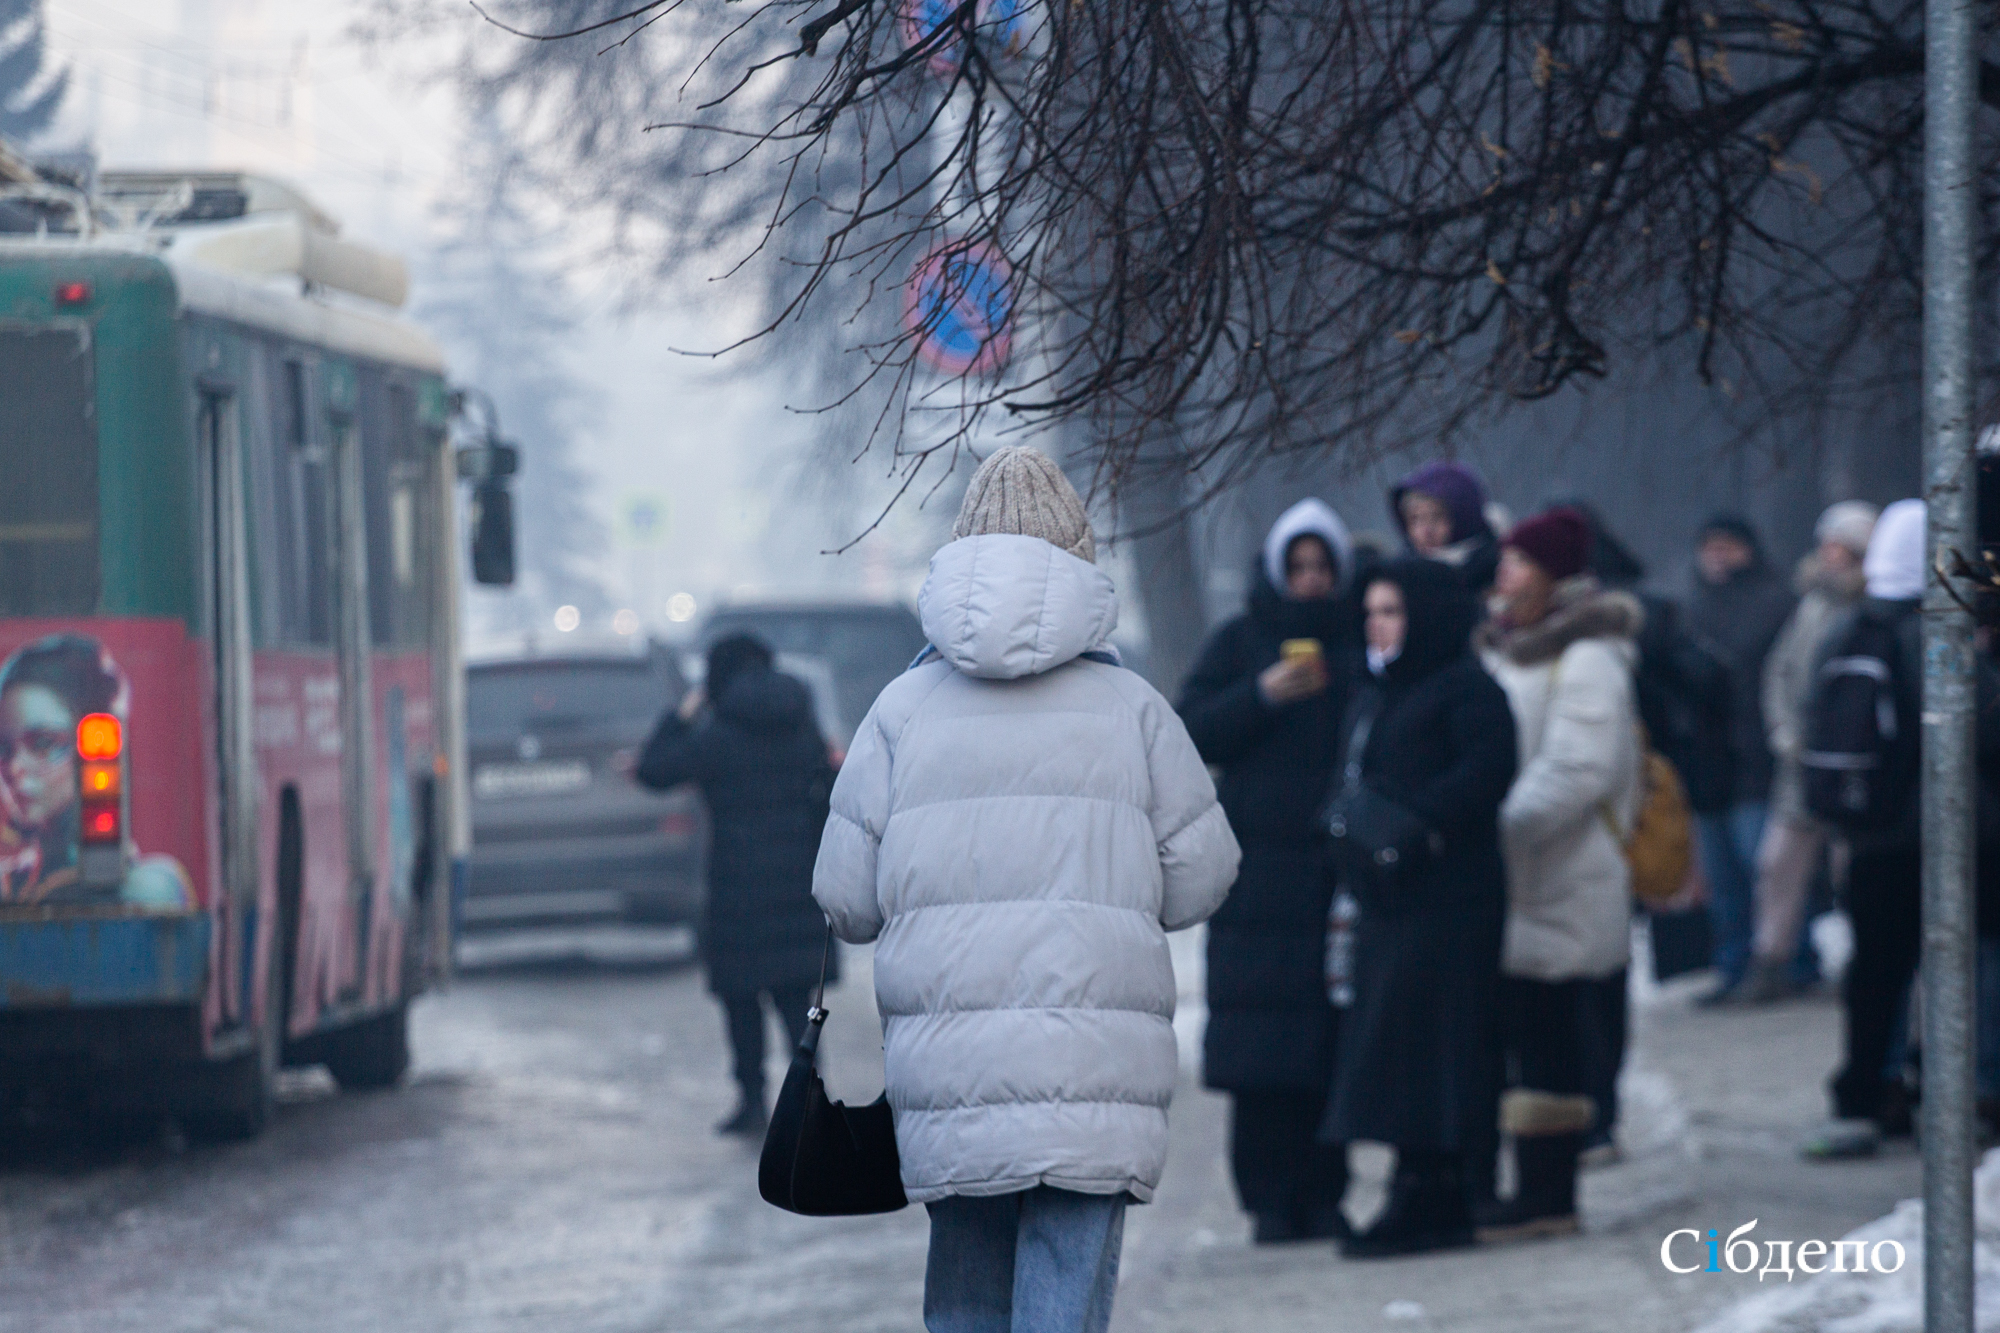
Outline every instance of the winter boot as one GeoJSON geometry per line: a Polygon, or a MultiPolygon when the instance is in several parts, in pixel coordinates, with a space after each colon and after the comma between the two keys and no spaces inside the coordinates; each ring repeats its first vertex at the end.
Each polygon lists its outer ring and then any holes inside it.
{"type": "Polygon", "coordinates": [[[1591,1098],[1515,1088],[1502,1097],[1501,1129],[1514,1138],[1518,1180],[1516,1196],[1486,1211],[1479,1219],[1478,1240],[1491,1243],[1575,1233],[1579,1228],[1575,1199],[1578,1165],[1586,1135],[1595,1118],[1595,1106],[1591,1098]]]}
{"type": "Polygon", "coordinates": [[[1480,1242],[1493,1244],[1576,1233],[1580,1228],[1575,1199],[1578,1164],[1584,1135],[1575,1133],[1520,1138],[1515,1142],[1520,1186],[1514,1198],[1500,1203],[1480,1219],[1476,1237],[1480,1242]]]}
{"type": "Polygon", "coordinates": [[[1373,1225],[1344,1244],[1342,1253],[1350,1258],[1371,1258],[1420,1253],[1471,1245],[1474,1234],[1460,1161],[1457,1154],[1407,1151],[1401,1154],[1385,1207],[1373,1225]]]}

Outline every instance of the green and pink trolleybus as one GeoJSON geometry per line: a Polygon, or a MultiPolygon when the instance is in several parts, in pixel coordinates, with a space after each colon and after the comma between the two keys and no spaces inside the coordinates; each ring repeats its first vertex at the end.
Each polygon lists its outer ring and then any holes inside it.
{"type": "Polygon", "coordinates": [[[280,1066],[323,1062],[344,1087],[389,1085],[405,1070],[409,1005],[450,963],[453,893],[466,848],[450,404],[438,349],[395,311],[405,287],[400,262],[342,239],[333,221],[279,183],[233,173],[104,173],[84,194],[0,161],[0,766],[0,1104],[172,1113],[197,1137],[248,1137],[267,1122],[280,1066]]]}

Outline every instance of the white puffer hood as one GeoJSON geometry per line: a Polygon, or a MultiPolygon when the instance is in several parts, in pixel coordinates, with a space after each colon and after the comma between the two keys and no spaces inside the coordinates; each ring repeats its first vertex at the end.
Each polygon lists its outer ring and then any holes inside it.
{"type": "Polygon", "coordinates": [[[1296,503],[1279,516],[1267,534],[1262,553],[1263,571],[1273,587],[1283,592],[1287,585],[1286,556],[1291,543],[1301,536],[1315,536],[1325,543],[1333,557],[1338,585],[1345,588],[1354,571],[1355,563],[1352,539],[1345,524],[1329,506],[1316,498],[1309,497],[1296,503]]]}
{"type": "Polygon", "coordinates": [[[1046,672],[1102,645],[1117,625],[1119,606],[1113,583],[1103,571],[1037,537],[993,534],[959,539],[944,545],[934,556],[918,601],[921,621],[930,643],[949,664],[966,675],[986,679],[1014,679],[1046,672]]]}
{"type": "Polygon", "coordinates": [[[1864,560],[1867,595],[1886,600],[1915,600],[1924,595],[1927,511],[1923,500],[1906,499],[1892,503],[1882,513],[1873,530],[1864,560]]]}

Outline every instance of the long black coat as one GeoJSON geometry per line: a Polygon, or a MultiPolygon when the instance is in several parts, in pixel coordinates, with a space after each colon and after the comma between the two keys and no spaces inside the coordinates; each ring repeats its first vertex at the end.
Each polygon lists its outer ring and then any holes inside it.
{"type": "Polygon", "coordinates": [[[1687,619],[1689,630],[1713,647],[1730,672],[1730,725],[1735,803],[1766,801],[1775,769],[1762,710],[1762,680],[1764,663],[1799,600],[1787,581],[1767,565],[1759,552],[1756,563],[1731,575],[1721,584],[1710,584],[1697,572],[1687,619]]]}
{"type": "Polygon", "coordinates": [[[1736,700],[1730,667],[1682,626],[1677,604],[1666,598],[1627,588],[1640,601],[1646,616],[1637,641],[1639,660],[1633,676],[1637,705],[1651,746],[1671,762],[1681,777],[1692,809],[1703,814],[1724,812],[1737,800],[1734,715],[1736,700]]]}
{"type": "Polygon", "coordinates": [[[1340,601],[1308,603],[1284,599],[1258,571],[1247,611],[1212,634],[1183,688],[1179,711],[1204,760],[1223,769],[1218,794],[1243,852],[1239,873],[1228,898],[1209,923],[1207,954],[1208,1023],[1203,1054],[1206,1085],[1233,1091],[1288,1089],[1322,1091],[1331,1066],[1333,1011],[1326,994],[1324,967],[1327,916],[1332,888],[1314,818],[1327,796],[1348,677],[1343,671],[1355,634],[1352,609],[1340,601]],[[1321,639],[1333,682],[1323,694],[1276,708],[1263,702],[1256,676],[1277,661],[1282,640],[1306,637],[1321,639]]]}
{"type": "Polygon", "coordinates": [[[1343,1018],[1325,1137],[1338,1141],[1369,1140],[1417,1148],[1458,1150],[1475,1141],[1480,1121],[1490,1126],[1497,1091],[1484,1071],[1506,908],[1505,874],[1497,832],[1497,813],[1517,770],[1516,732],[1506,696],[1467,650],[1473,605],[1421,561],[1399,561],[1380,572],[1403,586],[1412,628],[1404,653],[1385,673],[1358,688],[1343,732],[1371,707],[1378,708],[1363,751],[1363,784],[1418,815],[1441,840],[1442,853],[1388,891],[1355,887],[1362,906],[1355,939],[1355,1000],[1343,1018]]]}
{"type": "Polygon", "coordinates": [[[711,991],[720,994],[808,984],[817,979],[826,938],[826,920],[811,895],[814,866],[828,810],[833,773],[806,687],[793,678],[761,667],[736,674],[707,716],[691,725],[671,711],[661,719],[635,770],[638,781],[660,790],[692,781],[703,792],[711,822],[707,899],[700,941],[711,991]]]}

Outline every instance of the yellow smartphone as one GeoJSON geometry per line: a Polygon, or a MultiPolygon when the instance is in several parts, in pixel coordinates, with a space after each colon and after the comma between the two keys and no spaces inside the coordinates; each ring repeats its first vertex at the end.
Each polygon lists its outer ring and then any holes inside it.
{"type": "Polygon", "coordinates": [[[1321,642],[1313,638],[1298,638],[1283,641],[1280,646],[1281,659],[1288,662],[1306,659],[1319,660],[1323,655],[1321,642]]]}

